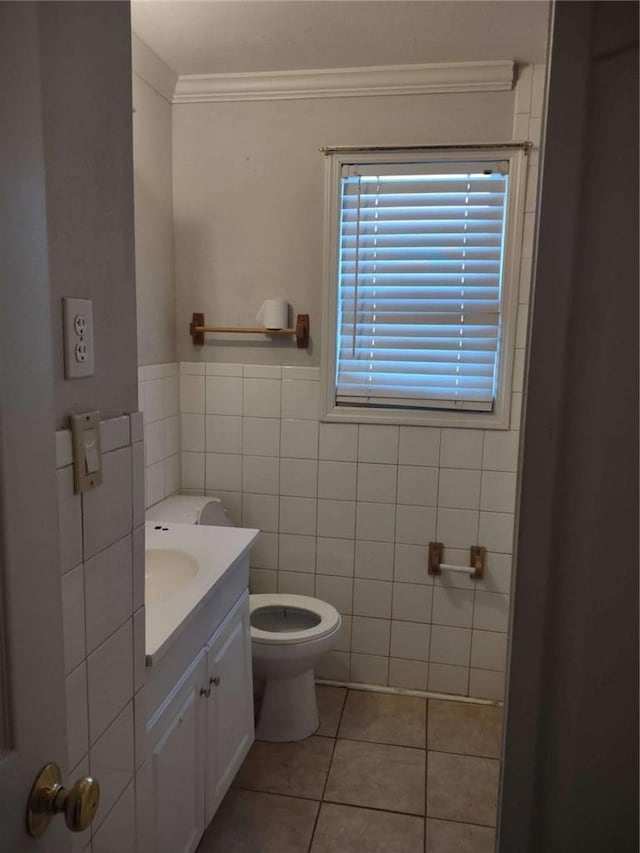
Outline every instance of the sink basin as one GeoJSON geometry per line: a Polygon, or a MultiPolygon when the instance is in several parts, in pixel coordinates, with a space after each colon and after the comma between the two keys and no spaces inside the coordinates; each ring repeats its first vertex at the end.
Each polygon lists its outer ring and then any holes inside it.
{"type": "Polygon", "coordinates": [[[145,557],[145,598],[147,602],[153,604],[168,600],[195,578],[198,573],[198,565],[195,559],[186,553],[177,550],[163,549],[147,549],[145,557]]]}

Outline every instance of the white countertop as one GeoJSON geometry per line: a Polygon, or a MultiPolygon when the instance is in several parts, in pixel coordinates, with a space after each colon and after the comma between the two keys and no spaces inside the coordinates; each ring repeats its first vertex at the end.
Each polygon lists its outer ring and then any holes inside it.
{"type": "Polygon", "coordinates": [[[152,665],[183,630],[189,617],[196,613],[215,593],[216,588],[227,574],[248,551],[260,532],[254,529],[177,524],[170,522],[147,521],[145,525],[146,550],[154,549],[180,551],[194,559],[198,565],[196,576],[164,601],[145,601],[145,614],[146,628],[145,635],[147,664],[152,665]]]}

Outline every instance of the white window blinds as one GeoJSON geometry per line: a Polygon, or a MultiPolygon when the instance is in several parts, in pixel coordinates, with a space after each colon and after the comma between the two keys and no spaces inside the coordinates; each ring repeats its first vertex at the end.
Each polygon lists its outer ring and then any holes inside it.
{"type": "Polygon", "coordinates": [[[454,409],[493,410],[500,334],[501,283],[508,184],[508,162],[418,163],[346,165],[342,166],[339,253],[336,394],[337,405],[454,409]]]}

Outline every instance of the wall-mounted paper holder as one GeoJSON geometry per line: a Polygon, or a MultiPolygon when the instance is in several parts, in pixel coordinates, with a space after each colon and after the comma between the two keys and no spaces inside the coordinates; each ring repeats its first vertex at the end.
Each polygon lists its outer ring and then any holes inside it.
{"type": "Polygon", "coordinates": [[[442,571],[469,573],[470,578],[474,580],[481,580],[484,576],[486,564],[486,548],[482,546],[470,546],[470,562],[469,567],[458,566],[442,563],[443,543],[439,542],[429,542],[428,559],[428,574],[436,576],[441,575],[442,571]]]}
{"type": "Polygon", "coordinates": [[[192,321],[189,326],[189,331],[194,345],[200,346],[204,345],[206,333],[233,333],[256,334],[271,336],[294,336],[298,348],[309,348],[310,322],[308,314],[297,314],[295,328],[271,329],[260,327],[240,327],[206,326],[203,313],[193,312],[192,321]]]}

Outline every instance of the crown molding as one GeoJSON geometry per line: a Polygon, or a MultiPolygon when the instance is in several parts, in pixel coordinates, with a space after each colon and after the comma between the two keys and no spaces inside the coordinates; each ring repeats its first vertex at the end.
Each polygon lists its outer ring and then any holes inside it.
{"type": "Polygon", "coordinates": [[[170,104],[172,103],[178,77],[173,70],[162,61],[136,34],[132,32],[132,67],[133,73],[145,82],[170,104]]]}
{"type": "Polygon", "coordinates": [[[211,102],[394,95],[502,91],[510,91],[514,84],[514,61],[506,61],[386,66],[296,71],[201,75],[185,75],[178,78],[172,101],[176,104],[211,102]]]}

